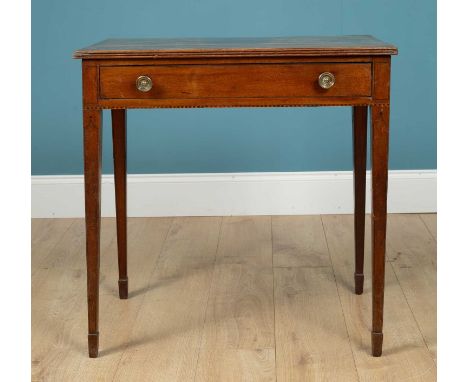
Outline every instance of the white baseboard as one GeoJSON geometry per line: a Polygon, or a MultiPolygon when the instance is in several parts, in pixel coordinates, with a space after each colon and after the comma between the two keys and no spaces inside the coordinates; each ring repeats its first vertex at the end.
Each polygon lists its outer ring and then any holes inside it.
{"type": "MultiPolygon", "coordinates": [[[[336,172],[241,173],[205,174],[170,174],[128,175],[128,215],[136,217],[161,216],[202,216],[247,215],[341,214],[353,212],[353,179],[351,171],[336,172]]],[[[32,217],[84,217],[84,195],[83,176],[32,176],[32,217]]],[[[420,213],[436,211],[436,188],[437,175],[436,170],[389,171],[388,211],[392,213],[420,213]]],[[[102,182],[102,216],[115,216],[113,181],[113,175],[104,175],[102,182]]],[[[370,175],[368,172],[367,191],[367,209],[370,209],[369,188],[370,175]]]]}

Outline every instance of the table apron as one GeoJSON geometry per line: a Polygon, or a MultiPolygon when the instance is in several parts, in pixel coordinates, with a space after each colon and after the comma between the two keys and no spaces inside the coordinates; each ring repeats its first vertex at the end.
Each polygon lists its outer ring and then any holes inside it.
{"type": "Polygon", "coordinates": [[[134,109],[157,108],[222,108],[245,107],[311,107],[334,106],[371,106],[375,104],[387,104],[387,102],[382,102],[374,101],[372,97],[333,97],[321,98],[317,97],[313,98],[240,98],[221,98],[187,99],[144,100],[122,99],[100,99],[96,105],[87,105],[83,107],[86,109],[134,109]]]}

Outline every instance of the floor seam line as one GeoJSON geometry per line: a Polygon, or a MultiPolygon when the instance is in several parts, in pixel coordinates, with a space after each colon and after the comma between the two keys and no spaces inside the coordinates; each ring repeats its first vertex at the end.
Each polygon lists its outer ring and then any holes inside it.
{"type": "Polygon", "coordinates": [[[424,220],[421,216],[421,214],[418,214],[419,217],[426,229],[431,237],[435,242],[436,244],[437,242],[437,238],[435,237],[434,236],[424,220]]]}
{"type": "Polygon", "coordinates": [[[289,269],[293,268],[302,269],[313,269],[318,268],[316,269],[325,268],[333,268],[332,265],[315,265],[317,266],[311,265],[306,265],[302,266],[298,265],[299,266],[275,266],[272,268],[281,269],[289,269]]]}
{"type": "Polygon", "coordinates": [[[275,366],[275,380],[276,382],[278,378],[277,367],[277,358],[276,335],[276,307],[275,284],[275,272],[274,259],[273,226],[273,216],[270,215],[270,224],[271,246],[271,250],[272,268],[273,302],[273,332],[274,344],[275,366]]]}
{"type": "Polygon", "coordinates": [[[353,348],[351,344],[351,339],[349,333],[348,325],[346,319],[343,309],[343,305],[341,297],[336,279],[335,269],[334,268],[329,245],[328,240],[325,229],[322,215],[319,215],[320,217],[323,232],[327,248],[329,258],[331,265],[336,290],[340,305],[343,320],[347,334],[349,347],[350,348],[357,377],[358,381],[362,380],[361,379],[356,363],[355,355],[353,348]]]}
{"type": "MultiPolygon", "coordinates": [[[[154,273],[157,268],[158,263],[165,246],[166,241],[175,219],[172,216],[171,221],[168,225],[164,239],[159,251],[157,259],[155,261],[155,266],[150,274],[146,288],[144,290],[142,300],[135,315],[134,324],[137,323],[138,321],[138,317],[140,313],[146,298],[146,295],[148,291],[148,287],[154,273]]],[[[114,381],[122,359],[128,348],[128,343],[124,348],[120,357],[116,365],[114,374],[113,375],[111,381],[114,381]]],[[[129,338],[130,339],[132,335],[135,328],[135,324],[130,331],[129,338]]],[[[150,219],[152,218],[147,218],[150,219]]]]}
{"type": "Polygon", "coordinates": [[[207,297],[204,315],[204,318],[202,326],[202,331],[199,342],[197,358],[195,366],[194,375],[194,379],[193,377],[194,382],[196,381],[198,371],[198,367],[202,344],[207,315],[209,305],[211,297],[215,274],[215,269],[217,264],[217,260],[219,248],[219,245],[221,237],[222,228],[224,220],[224,218],[222,215],[218,230],[217,247],[216,245],[215,255],[212,266],[212,273],[210,282],[210,286],[207,297]]]}
{"type": "Polygon", "coordinates": [[[402,293],[416,325],[423,341],[427,350],[428,350],[431,359],[435,364],[435,361],[430,350],[426,340],[422,332],[418,321],[416,318],[412,308],[408,300],[405,292],[401,284],[396,271],[395,270],[393,264],[391,264],[392,270],[398,283],[400,289],[402,293]]]}

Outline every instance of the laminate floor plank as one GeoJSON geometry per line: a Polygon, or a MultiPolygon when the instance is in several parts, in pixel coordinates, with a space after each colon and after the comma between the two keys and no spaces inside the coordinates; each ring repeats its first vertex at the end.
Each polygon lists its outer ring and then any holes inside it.
{"type": "MultiPolygon", "coordinates": [[[[360,381],[436,381],[436,370],[434,361],[426,345],[401,287],[391,265],[387,262],[385,280],[384,335],[383,352],[382,357],[374,357],[370,356],[371,304],[371,278],[370,231],[370,218],[366,220],[365,267],[365,273],[364,294],[359,296],[353,293],[354,287],[353,267],[354,261],[353,228],[353,215],[326,215],[322,218],[332,261],[349,336],[360,381]]],[[[393,240],[389,236],[389,243],[393,240]]]]}
{"type": "Polygon", "coordinates": [[[414,214],[389,215],[388,224],[388,236],[387,255],[421,332],[428,347],[434,359],[436,358],[437,314],[437,297],[436,242],[419,216],[414,214]]]}
{"type": "Polygon", "coordinates": [[[217,263],[234,264],[246,264],[252,266],[257,265],[261,267],[272,267],[272,247],[271,216],[257,216],[253,217],[247,216],[239,216],[237,217],[227,217],[223,218],[222,233],[219,244],[217,259],[217,263]]]}
{"type": "MultiPolygon", "coordinates": [[[[35,269],[42,268],[52,268],[86,269],[85,246],[85,226],[84,219],[73,219],[67,230],[61,236],[57,236],[55,245],[46,254],[39,256],[33,256],[38,258],[33,265],[35,269]]],[[[108,218],[103,218],[101,222],[101,261],[106,254],[105,250],[115,238],[115,226],[114,219],[108,218]]]]}
{"type": "Polygon", "coordinates": [[[130,345],[126,348],[116,371],[114,381],[189,381],[194,380],[209,292],[211,284],[221,221],[219,217],[201,217],[199,218],[175,218],[169,232],[155,269],[151,277],[152,286],[147,289],[144,296],[144,302],[131,333],[130,345]]]}
{"type": "Polygon", "coordinates": [[[420,218],[422,219],[426,226],[429,231],[435,240],[437,240],[437,214],[419,214],[420,218]]]}
{"type": "MultiPolygon", "coordinates": [[[[111,219],[103,219],[102,226],[104,241],[109,243],[101,248],[101,277],[100,300],[100,356],[96,359],[89,359],[87,355],[87,316],[86,293],[86,273],[83,265],[85,238],[82,234],[69,243],[71,248],[64,260],[60,257],[65,253],[61,250],[66,247],[66,238],[62,238],[61,243],[55,247],[56,265],[49,268],[39,268],[37,274],[33,277],[32,332],[33,380],[48,381],[113,381],[115,372],[125,349],[132,344],[130,335],[143,300],[144,293],[137,293],[127,300],[119,300],[117,289],[117,278],[112,277],[112,289],[103,287],[117,266],[115,227],[111,219]],[[106,258],[113,258],[112,271],[106,258]]],[[[150,274],[154,266],[170,225],[171,219],[138,219],[128,232],[129,250],[129,264],[133,263],[130,259],[132,250],[138,251],[139,262],[133,274],[137,283],[148,284],[150,274]],[[144,242],[139,241],[140,234],[146,237],[144,242]]]]}
{"type": "Polygon", "coordinates": [[[309,216],[272,216],[273,246],[274,267],[313,266],[331,266],[327,247],[323,231],[322,222],[319,215],[313,215],[309,216]]]}
{"type": "Polygon", "coordinates": [[[129,218],[128,225],[129,300],[119,300],[117,283],[118,275],[115,219],[103,218],[101,225],[100,319],[100,353],[98,359],[89,359],[87,353],[87,317],[84,219],[33,219],[31,227],[32,319],[32,381],[39,381],[303,381],[434,381],[436,377],[436,215],[390,215],[388,221],[387,257],[383,355],[379,359],[370,356],[371,295],[370,218],[366,219],[366,249],[364,295],[354,295],[353,215],[305,216],[264,216],[177,218],[129,218]]]}
{"type": "Polygon", "coordinates": [[[359,381],[336,287],[333,271],[331,267],[299,268],[295,267],[287,268],[275,268],[275,306],[276,330],[277,381],[359,381]]]}
{"type": "MultiPolygon", "coordinates": [[[[64,235],[74,222],[81,220],[79,219],[31,219],[31,269],[33,274],[40,266],[45,267],[52,251],[63,235],[64,235]]],[[[55,261],[56,256],[52,256],[55,261]]]]}
{"type": "Polygon", "coordinates": [[[357,374],[338,295],[321,218],[317,216],[272,216],[273,246],[273,254],[275,269],[275,296],[277,363],[278,381],[302,381],[306,380],[349,381],[357,380],[357,374]]]}
{"type": "Polygon", "coordinates": [[[271,236],[271,219],[268,215],[257,217],[224,217],[220,236],[215,269],[205,321],[196,377],[196,381],[275,381],[275,346],[272,257],[271,236]]]}

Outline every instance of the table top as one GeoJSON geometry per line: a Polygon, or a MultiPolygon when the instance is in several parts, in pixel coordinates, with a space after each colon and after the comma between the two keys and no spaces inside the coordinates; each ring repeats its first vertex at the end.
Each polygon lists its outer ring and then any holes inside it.
{"type": "Polygon", "coordinates": [[[398,53],[396,46],[381,41],[369,35],[348,35],[346,36],[313,36],[244,38],[149,38],[127,39],[108,39],[74,52],[74,58],[85,59],[143,58],[155,58],[159,57],[170,58],[199,57],[231,57],[240,56],[245,57],[312,56],[342,56],[365,55],[393,55],[398,53]]]}

